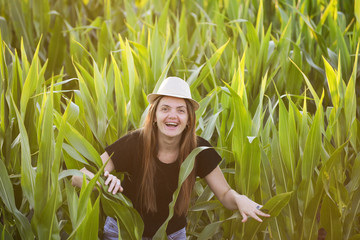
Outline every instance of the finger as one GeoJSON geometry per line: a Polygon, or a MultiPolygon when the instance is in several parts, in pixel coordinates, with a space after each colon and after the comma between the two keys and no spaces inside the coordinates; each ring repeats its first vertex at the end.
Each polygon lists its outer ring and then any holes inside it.
{"type": "Polygon", "coordinates": [[[255,213],[251,213],[250,216],[259,222],[263,222],[262,219],[259,218],[255,213]]]}
{"type": "Polygon", "coordinates": [[[243,223],[247,221],[248,217],[245,213],[241,212],[242,217],[242,221],[243,223]]]}
{"type": "Polygon", "coordinates": [[[111,180],[112,182],[112,180],[114,176],[111,174],[109,174],[109,175],[105,182],[105,185],[108,185],[111,180]]]}
{"type": "Polygon", "coordinates": [[[122,192],[123,192],[123,188],[120,183],[119,187],[119,191],[122,192]]]}
{"type": "Polygon", "coordinates": [[[113,194],[115,194],[119,191],[120,192],[122,192],[122,188],[120,183],[121,183],[119,179],[117,179],[113,192],[113,194]]]}
{"type": "Polygon", "coordinates": [[[105,171],[104,174],[105,177],[109,175],[109,172],[107,171],[105,171]]]}
{"type": "Polygon", "coordinates": [[[272,216],[270,215],[258,210],[257,212],[256,210],[256,214],[264,217],[268,217],[272,216]]]}
{"type": "Polygon", "coordinates": [[[116,185],[117,179],[116,177],[113,177],[108,189],[108,192],[110,192],[114,189],[115,185],[116,185]]]}

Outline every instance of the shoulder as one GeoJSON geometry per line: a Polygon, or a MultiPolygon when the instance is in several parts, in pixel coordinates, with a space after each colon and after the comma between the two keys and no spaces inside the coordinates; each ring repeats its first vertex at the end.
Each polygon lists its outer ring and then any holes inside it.
{"type": "Polygon", "coordinates": [[[105,150],[109,153],[110,151],[110,153],[116,150],[118,150],[122,148],[125,148],[130,145],[131,146],[136,146],[139,144],[141,144],[140,137],[141,139],[141,130],[139,129],[137,130],[131,131],[121,137],[111,144],[106,147],[105,150]]]}
{"type": "Polygon", "coordinates": [[[212,171],[219,164],[221,160],[221,156],[217,153],[211,144],[205,139],[199,136],[197,136],[197,147],[203,147],[201,146],[211,147],[209,148],[204,150],[197,155],[196,166],[196,175],[202,178],[204,177],[212,171]]]}
{"type": "Polygon", "coordinates": [[[197,147],[206,146],[212,147],[212,145],[205,139],[199,136],[197,136],[197,147]]]}
{"type": "Polygon", "coordinates": [[[138,141],[141,137],[141,129],[136,129],[138,130],[134,130],[129,132],[123,136],[118,139],[117,141],[121,141],[125,142],[132,141],[138,141]]]}

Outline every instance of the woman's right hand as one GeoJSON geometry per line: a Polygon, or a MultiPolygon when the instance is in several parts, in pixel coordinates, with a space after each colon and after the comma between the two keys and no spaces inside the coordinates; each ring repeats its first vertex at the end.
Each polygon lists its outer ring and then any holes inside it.
{"type": "Polygon", "coordinates": [[[108,192],[112,192],[112,194],[116,194],[118,192],[122,192],[123,190],[122,186],[121,185],[121,181],[115,176],[111,174],[107,171],[105,171],[104,174],[105,178],[106,176],[107,178],[105,182],[105,185],[109,185],[108,190],[108,192]]]}

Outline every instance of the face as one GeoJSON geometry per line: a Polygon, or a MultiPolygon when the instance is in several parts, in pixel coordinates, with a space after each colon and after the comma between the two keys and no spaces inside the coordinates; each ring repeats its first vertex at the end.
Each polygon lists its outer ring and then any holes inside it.
{"type": "Polygon", "coordinates": [[[158,107],[157,105],[155,120],[157,124],[158,128],[158,136],[160,137],[164,136],[165,137],[180,137],[186,126],[188,122],[188,111],[186,105],[185,100],[180,98],[170,97],[164,96],[160,101],[158,107]]]}

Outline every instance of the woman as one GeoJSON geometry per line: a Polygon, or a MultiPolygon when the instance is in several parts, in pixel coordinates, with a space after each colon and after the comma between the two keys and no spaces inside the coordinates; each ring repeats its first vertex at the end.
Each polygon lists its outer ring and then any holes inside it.
{"type": "MultiPolygon", "coordinates": [[[[122,192],[132,200],[134,206],[139,212],[144,222],[144,228],[143,239],[150,239],[166,219],[169,213],[168,206],[172,200],[172,196],[177,187],[180,166],[193,149],[199,146],[211,146],[205,139],[196,136],[195,131],[196,124],[195,113],[199,105],[191,96],[189,85],[182,79],[175,77],[169,77],[163,81],[156,94],[148,94],[148,100],[151,105],[143,128],[132,132],[126,135],[107,147],[101,157],[104,163],[112,156],[105,167],[105,184],[109,186],[108,191],[113,193],[122,192]],[[114,170],[128,173],[122,182],[115,176],[109,173],[114,170]]],[[[238,209],[243,217],[242,221],[246,222],[249,216],[258,221],[262,221],[259,216],[268,217],[269,215],[260,211],[261,206],[246,197],[232,190],[226,181],[218,165],[222,159],[212,147],[201,152],[196,158],[194,169],[181,188],[179,197],[175,205],[175,213],[169,223],[166,231],[169,239],[186,239],[186,215],[190,200],[191,193],[197,176],[205,179],[210,188],[225,207],[232,210],[238,209]]],[[[108,217],[105,224],[104,233],[105,239],[117,238],[117,226],[115,220],[108,217]]],[[[73,177],[73,185],[82,186],[82,177],[73,177]]],[[[84,168],[82,171],[92,178],[93,174],[84,168]]]]}

